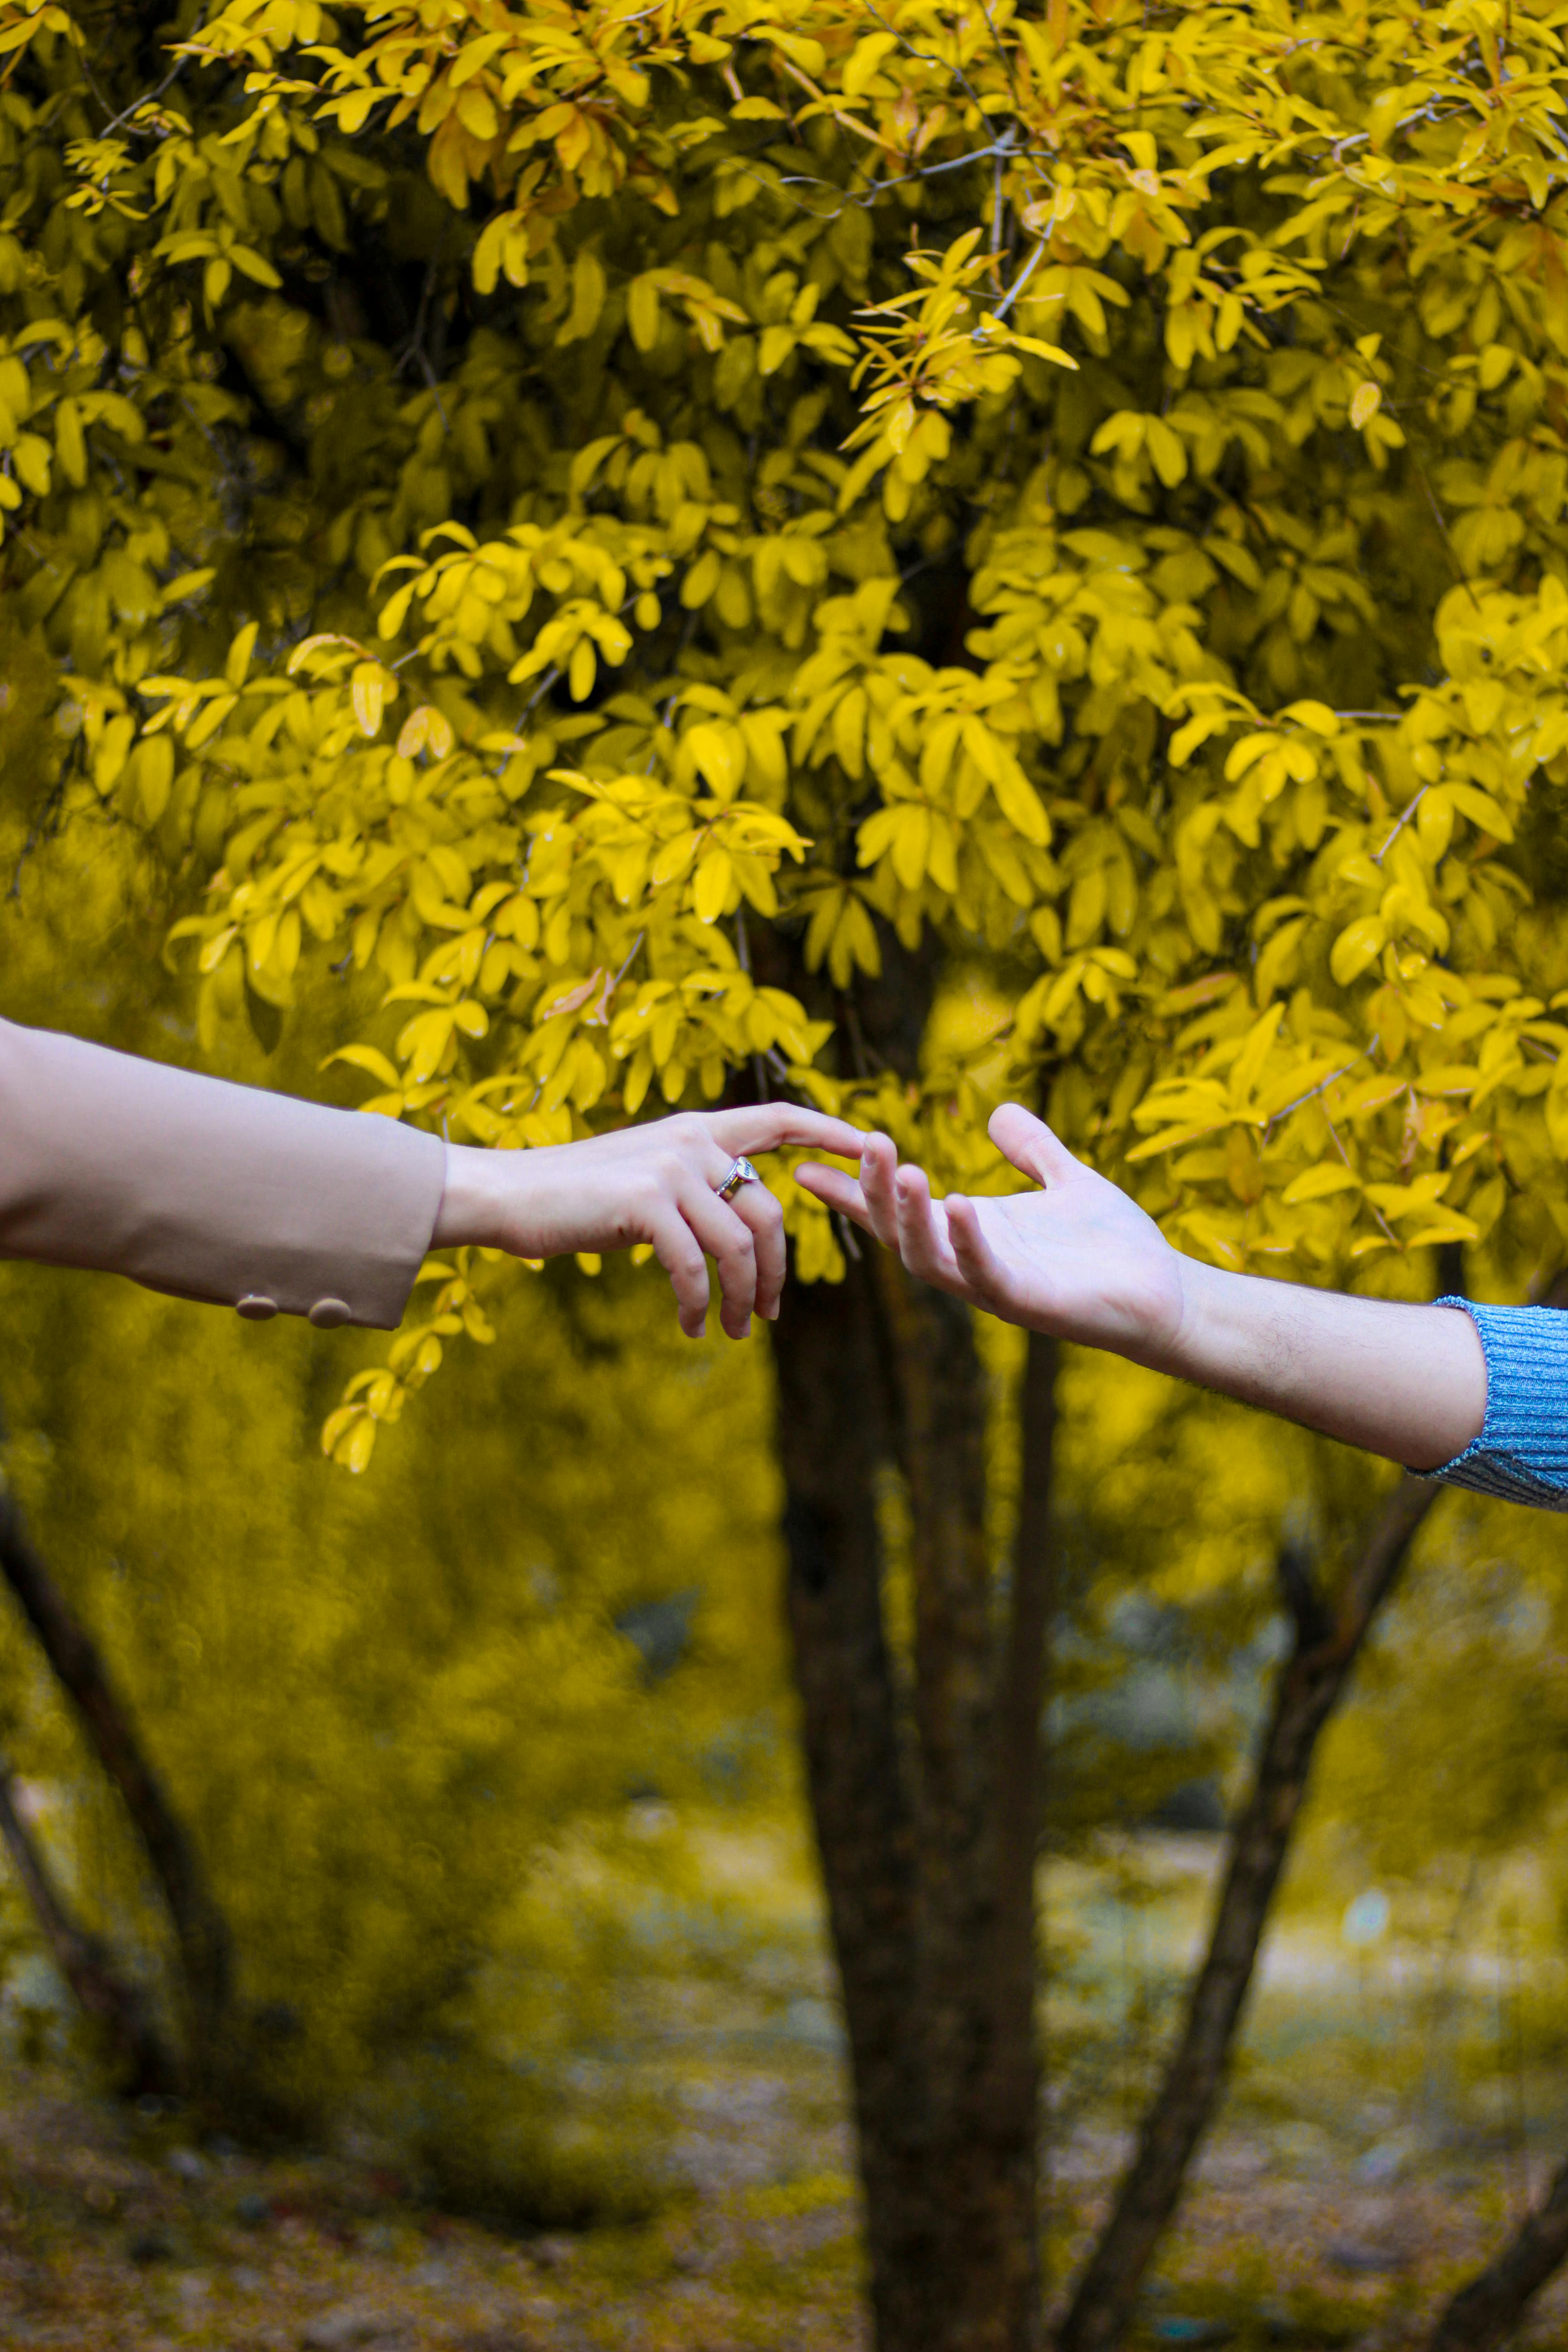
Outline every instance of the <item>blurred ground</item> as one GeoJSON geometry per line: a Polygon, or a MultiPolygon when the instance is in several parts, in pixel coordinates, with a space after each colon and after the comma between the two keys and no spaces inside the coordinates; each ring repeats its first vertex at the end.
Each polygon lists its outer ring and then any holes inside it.
{"type": "MultiPolygon", "coordinates": [[[[810,1916],[794,1911],[778,1881],[768,1931],[745,1970],[664,1990],[642,2007],[640,2033],[584,2069],[584,2098],[603,2099],[628,2064],[656,2092],[669,2199],[649,2223],[567,2236],[518,2237],[431,2210],[386,2170],[338,2158],[267,2162],[219,2138],[195,2142],[177,2117],[145,2117],[87,2099],[56,2063],[0,2069],[0,2345],[88,2352],[336,2352],[336,2347],[470,2352],[849,2352],[859,2346],[858,2254],[837,2034],[810,1916]]],[[[1411,1949],[1347,1954],[1319,1924],[1296,1922],[1278,1939],[1230,2105],[1145,2304],[1144,2344],[1340,2346],[1390,2352],[1418,2345],[1445,2296],[1501,2242],[1556,2163],[1563,2103],[1509,2005],[1510,1979],[1444,1956],[1440,1979],[1411,1949]]],[[[1058,1947],[1048,2253],[1054,2278],[1066,2280],[1113,2181],[1201,1910],[1213,1848],[1166,1841],[1136,1887],[1110,1873],[1059,1876],[1051,1927],[1058,1947]]],[[[1568,2281],[1542,2299],[1521,2347],[1568,2341],[1568,2281]]]]}

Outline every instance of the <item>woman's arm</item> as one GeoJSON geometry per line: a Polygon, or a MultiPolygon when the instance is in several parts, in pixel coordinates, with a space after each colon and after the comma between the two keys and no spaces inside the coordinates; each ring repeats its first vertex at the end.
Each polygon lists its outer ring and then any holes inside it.
{"type": "MultiPolygon", "coordinates": [[[[1488,1416],[1488,1364],[1475,1322],[1452,1306],[1411,1306],[1362,1299],[1217,1270],[1178,1254],[1124,1192],[1076,1160],[1047,1126],[1016,1105],[994,1114],[989,1131],[1006,1157],[1044,1189],[1005,1198],[933,1200],[922,1171],[897,1166],[895,1149],[884,1137],[866,1140],[858,1181],[832,1169],[802,1167],[796,1181],[899,1252],[910,1271],[1003,1318],[1110,1351],[1249,1402],[1421,1471],[1447,1465],[1479,1437],[1488,1416]]],[[[1559,1415],[1568,1431],[1568,1394],[1559,1415]]]]}
{"type": "Polygon", "coordinates": [[[251,1320],[291,1312],[325,1328],[349,1323],[395,1328],[427,1250],[474,1243],[531,1257],[649,1244],[671,1276],[685,1331],[700,1336],[710,1293],[705,1252],[720,1271],[721,1324],[733,1339],[746,1336],[752,1313],[774,1314],[785,1268],[781,1211],[763,1184],[743,1184],[727,1205],[716,1192],[736,1156],[794,1144],[857,1158],[862,1137],[846,1123],[784,1104],[673,1118],[561,1147],[499,1153],[456,1147],[390,1119],[339,1110],[181,1071],[49,1033],[0,1022],[0,1255],[122,1273],[159,1291],[231,1307],[251,1320]]]}

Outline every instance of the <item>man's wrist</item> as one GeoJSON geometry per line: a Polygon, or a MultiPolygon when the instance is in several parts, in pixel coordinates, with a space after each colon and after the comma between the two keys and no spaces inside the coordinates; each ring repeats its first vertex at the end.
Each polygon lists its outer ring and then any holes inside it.
{"type": "Polygon", "coordinates": [[[1210,1386],[1217,1346],[1216,1332],[1235,1306],[1229,1295],[1241,1278],[1177,1252],[1181,1309],[1173,1330],[1152,1346],[1142,1360],[1151,1370],[1210,1386]]]}

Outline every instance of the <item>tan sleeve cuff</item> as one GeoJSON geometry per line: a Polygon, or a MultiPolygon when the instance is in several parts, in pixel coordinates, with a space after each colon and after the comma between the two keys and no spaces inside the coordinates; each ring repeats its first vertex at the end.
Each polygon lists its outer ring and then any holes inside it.
{"type": "Polygon", "coordinates": [[[346,1112],[181,1071],[49,1033],[0,1022],[0,1255],[122,1273],[152,1288],[237,1308],[258,1320],[278,1312],[304,1315],[322,1328],[345,1323],[395,1328],[430,1242],[445,1184],[445,1149],[439,1139],[379,1116],[346,1112]]]}

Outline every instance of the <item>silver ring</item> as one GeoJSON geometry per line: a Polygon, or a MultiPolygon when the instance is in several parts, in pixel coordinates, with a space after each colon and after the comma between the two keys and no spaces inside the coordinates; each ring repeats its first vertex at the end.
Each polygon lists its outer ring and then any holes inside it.
{"type": "Polygon", "coordinates": [[[716,1188],[718,1197],[726,1202],[730,1201],[742,1185],[761,1181],[758,1172],[745,1157],[737,1157],[733,1160],[724,1179],[716,1188]]]}

